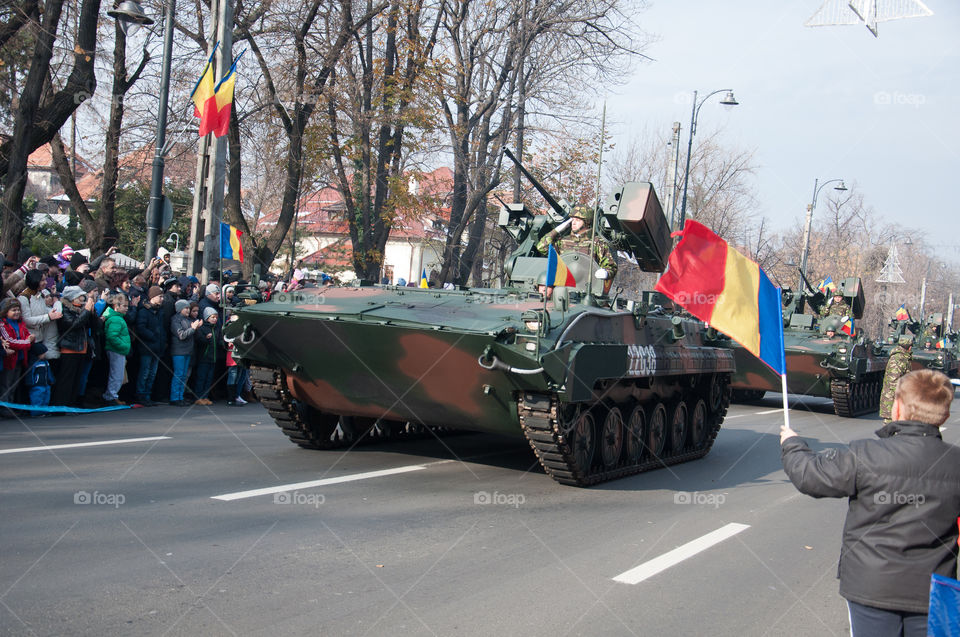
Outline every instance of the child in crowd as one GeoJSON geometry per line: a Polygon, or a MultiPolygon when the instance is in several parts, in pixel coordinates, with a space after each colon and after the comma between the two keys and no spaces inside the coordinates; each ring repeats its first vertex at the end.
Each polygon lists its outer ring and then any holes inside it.
{"type": "Polygon", "coordinates": [[[102,397],[106,405],[117,406],[126,404],[119,400],[118,394],[124,380],[126,360],[131,348],[130,333],[125,316],[129,308],[129,303],[125,294],[119,293],[109,296],[109,305],[103,313],[105,340],[105,349],[107,354],[108,370],[107,387],[102,397]]]}
{"type": "Polygon", "coordinates": [[[216,360],[217,345],[221,335],[218,323],[218,312],[210,306],[203,310],[203,323],[196,331],[195,336],[197,343],[197,361],[195,388],[198,399],[195,404],[202,405],[211,405],[212,403],[208,398],[208,394],[212,385],[216,360]]]}
{"type": "Polygon", "coordinates": [[[199,320],[191,321],[189,316],[191,303],[182,299],[175,302],[175,314],[171,317],[170,330],[170,351],[173,369],[170,392],[170,404],[176,406],[188,406],[188,402],[184,400],[184,392],[189,374],[191,358],[195,347],[195,332],[203,323],[199,320]]]}
{"type": "Polygon", "coordinates": [[[249,369],[243,365],[239,365],[233,357],[234,347],[234,339],[224,338],[226,345],[227,387],[227,405],[232,406],[242,406],[247,404],[247,401],[242,398],[242,393],[248,377],[249,377],[249,369]]]}
{"type": "Polygon", "coordinates": [[[4,351],[3,370],[0,374],[0,401],[14,403],[18,402],[17,390],[20,384],[20,380],[28,366],[28,352],[34,340],[21,316],[21,305],[19,300],[15,298],[6,298],[0,305],[0,336],[4,343],[4,351]]]}
{"type": "MultiPolygon", "coordinates": [[[[29,351],[29,358],[30,364],[26,378],[26,386],[28,386],[30,406],[45,407],[49,405],[53,386],[55,382],[49,363],[46,358],[48,352],[46,346],[42,343],[34,343],[29,351]]],[[[33,418],[45,416],[45,412],[31,410],[30,414],[33,418]]]]}

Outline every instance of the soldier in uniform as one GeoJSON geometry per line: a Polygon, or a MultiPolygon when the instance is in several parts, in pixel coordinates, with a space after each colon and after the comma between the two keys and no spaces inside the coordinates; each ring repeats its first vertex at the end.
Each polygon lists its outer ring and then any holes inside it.
{"type": "Polygon", "coordinates": [[[911,370],[912,364],[912,348],[913,340],[911,336],[905,335],[899,337],[898,345],[892,349],[885,371],[880,399],[879,414],[884,420],[885,424],[892,422],[892,409],[894,401],[897,382],[900,378],[911,370]]]}
{"type": "Polygon", "coordinates": [[[850,316],[851,312],[850,306],[845,300],[841,292],[838,290],[834,292],[833,299],[831,303],[821,308],[821,317],[832,316],[850,316]]]}
{"type": "MultiPolygon", "coordinates": [[[[594,221],[594,211],[586,206],[578,206],[570,216],[572,221],[571,232],[562,238],[556,230],[552,230],[537,243],[537,250],[542,256],[547,256],[549,244],[553,244],[559,255],[568,252],[579,252],[583,254],[590,254],[591,231],[594,221]]],[[[604,281],[603,293],[607,293],[617,272],[618,266],[607,243],[603,238],[598,236],[595,245],[593,256],[597,263],[607,271],[607,277],[604,281]]]]}

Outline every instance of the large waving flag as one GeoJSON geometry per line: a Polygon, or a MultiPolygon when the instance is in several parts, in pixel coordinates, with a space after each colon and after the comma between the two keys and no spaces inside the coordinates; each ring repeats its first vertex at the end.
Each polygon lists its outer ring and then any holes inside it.
{"type": "Polygon", "coordinates": [[[682,238],[669,257],[669,267],[656,284],[656,290],[668,296],[691,313],[737,341],[779,375],[786,374],[780,291],[757,264],[740,254],[707,227],[689,219],[680,234],[682,238]]]}
{"type": "Polygon", "coordinates": [[[220,228],[220,245],[221,259],[236,260],[243,262],[243,251],[240,238],[243,233],[235,227],[221,221],[220,228]]]}
{"type": "Polygon", "coordinates": [[[576,280],[564,262],[559,256],[553,244],[550,244],[548,251],[548,263],[546,279],[546,285],[552,287],[557,286],[576,287],[576,280]]]}
{"type": "Polygon", "coordinates": [[[199,134],[202,138],[211,130],[217,119],[217,113],[215,95],[214,73],[212,62],[219,43],[216,43],[200,77],[197,82],[191,94],[191,99],[195,106],[194,116],[200,118],[199,129],[199,134]]]}
{"type": "Polygon", "coordinates": [[[905,304],[902,304],[897,310],[895,316],[895,320],[910,320],[909,311],[905,308],[905,304]]]}

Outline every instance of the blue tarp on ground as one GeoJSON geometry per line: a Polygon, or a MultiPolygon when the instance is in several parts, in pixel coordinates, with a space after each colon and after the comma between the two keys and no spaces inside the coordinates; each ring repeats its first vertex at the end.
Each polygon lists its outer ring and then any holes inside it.
{"type": "Polygon", "coordinates": [[[114,406],[110,406],[99,408],[78,408],[62,406],[39,406],[10,403],[0,401],[0,407],[25,411],[48,413],[74,413],[74,414],[103,412],[130,409],[132,405],[114,406]]]}

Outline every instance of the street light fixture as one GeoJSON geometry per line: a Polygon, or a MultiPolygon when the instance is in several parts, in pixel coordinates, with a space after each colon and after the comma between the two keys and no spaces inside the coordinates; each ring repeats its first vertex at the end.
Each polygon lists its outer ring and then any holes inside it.
{"type": "MultiPolygon", "coordinates": [[[[157,254],[164,199],[163,190],[164,156],[165,151],[169,85],[170,81],[175,0],[165,0],[164,35],[159,103],[150,197],[150,201],[146,215],[145,265],[149,263],[157,254]]],[[[137,0],[124,0],[107,14],[119,21],[126,34],[133,26],[153,24],[154,21],[145,15],[137,0]]]]}
{"type": "Polygon", "coordinates": [[[180,237],[178,233],[172,232],[165,241],[168,245],[174,242],[174,237],[176,237],[175,247],[174,252],[179,252],[179,241],[180,237]]]}
{"type": "Polygon", "coordinates": [[[801,276],[798,285],[798,290],[803,290],[804,280],[807,270],[807,262],[809,251],[810,234],[812,221],[812,215],[817,203],[817,198],[820,191],[828,184],[839,182],[834,188],[835,191],[843,192],[848,190],[844,183],[844,179],[831,179],[819,185],[819,179],[815,179],[815,184],[812,201],[807,207],[807,210],[804,235],[804,245],[801,258],[801,276]]]}
{"type": "Polygon", "coordinates": [[[710,93],[698,102],[697,99],[697,91],[694,91],[690,128],[688,142],[688,149],[684,179],[684,188],[680,216],[678,226],[681,231],[684,227],[686,212],[687,196],[693,138],[696,133],[697,120],[699,111],[703,104],[712,96],[719,93],[726,92],[726,95],[720,100],[720,104],[728,108],[738,105],[739,103],[735,98],[732,89],[720,89],[710,93]]]}

